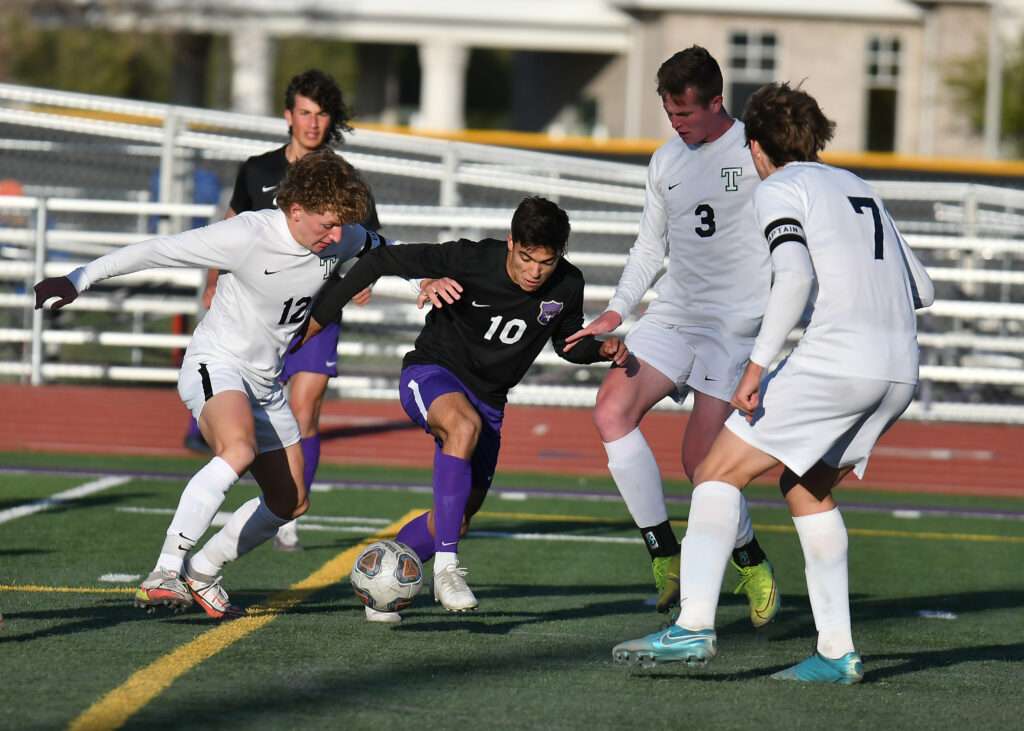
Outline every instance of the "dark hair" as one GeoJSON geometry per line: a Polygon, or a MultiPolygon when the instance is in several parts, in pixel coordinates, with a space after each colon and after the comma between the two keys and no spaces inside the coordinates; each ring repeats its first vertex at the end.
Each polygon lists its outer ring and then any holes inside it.
{"type": "Polygon", "coordinates": [[[511,233],[513,242],[518,243],[525,248],[541,247],[560,257],[564,256],[567,249],[570,227],[567,213],[556,204],[542,197],[532,196],[523,199],[514,213],[511,224],[511,233]]]}
{"type": "Polygon", "coordinates": [[[343,223],[357,223],[365,219],[370,206],[370,190],[354,167],[327,147],[311,151],[291,164],[277,194],[277,206],[287,213],[293,203],[298,203],[306,212],[318,214],[329,212],[336,214],[343,223]]]}
{"type": "Polygon", "coordinates": [[[692,87],[695,91],[697,99],[705,109],[715,97],[723,95],[723,76],[718,63],[704,47],[694,45],[677,53],[662,64],[657,73],[657,93],[662,99],[667,95],[674,97],[683,95],[688,87],[692,87]]]}
{"type": "Polygon", "coordinates": [[[817,161],[819,153],[834,135],[836,123],[826,117],[813,97],[799,88],[793,89],[786,83],[773,82],[763,86],[750,97],[746,105],[743,115],[747,144],[756,139],[774,166],[781,166],[794,161],[817,161]]]}
{"type": "Polygon", "coordinates": [[[327,145],[343,142],[342,132],[352,132],[349,122],[351,114],[345,104],[342,92],[331,76],[317,69],[310,69],[291,78],[285,94],[285,108],[290,111],[294,109],[296,94],[301,95],[310,99],[329,115],[330,121],[324,141],[327,145]]]}

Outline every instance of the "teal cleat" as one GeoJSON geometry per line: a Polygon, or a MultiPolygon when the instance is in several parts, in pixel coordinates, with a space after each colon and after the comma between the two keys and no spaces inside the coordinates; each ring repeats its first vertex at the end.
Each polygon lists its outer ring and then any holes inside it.
{"type": "Polygon", "coordinates": [[[816,651],[813,655],[799,664],[773,674],[772,678],[784,680],[793,680],[809,682],[844,684],[852,684],[859,683],[863,678],[864,673],[862,661],[858,653],[854,652],[848,653],[837,659],[828,659],[816,651]]]}
{"type": "Polygon", "coordinates": [[[766,557],[760,564],[748,567],[740,567],[734,560],[729,560],[741,575],[741,580],[734,593],[745,591],[749,602],[751,622],[755,628],[764,626],[775,619],[779,611],[781,604],[780,596],[777,590],[773,568],[770,562],[766,557]]]}
{"type": "Polygon", "coordinates": [[[668,613],[674,606],[678,609],[680,592],[680,553],[676,551],[674,555],[666,557],[657,557],[653,559],[652,564],[656,588],[658,595],[656,606],[657,612],[668,613]]]}
{"type": "Polygon", "coordinates": [[[626,662],[646,668],[653,667],[659,663],[675,662],[680,661],[692,666],[704,666],[714,658],[717,652],[716,634],[714,630],[690,630],[673,625],[642,638],[621,643],[613,648],[613,658],[619,662],[626,662]]]}

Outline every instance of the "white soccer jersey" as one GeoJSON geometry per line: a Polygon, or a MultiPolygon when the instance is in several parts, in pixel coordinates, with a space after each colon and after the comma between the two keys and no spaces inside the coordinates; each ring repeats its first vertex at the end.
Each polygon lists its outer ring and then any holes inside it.
{"type": "Polygon", "coordinates": [[[104,279],[155,267],[202,267],[222,270],[210,310],[195,329],[185,356],[206,357],[231,361],[254,382],[270,390],[276,386],[286,348],[307,315],[315,296],[336,265],[384,242],[383,238],[359,225],[344,225],[341,241],[315,253],[296,242],[287,227],[286,216],[280,209],[268,209],[239,215],[201,228],[128,246],[96,259],[68,276],[79,292],[104,279]]]}
{"type": "Polygon", "coordinates": [[[635,308],[661,270],[668,249],[668,269],[653,287],[656,295],[645,316],[667,324],[711,327],[726,337],[756,335],[770,288],[770,260],[754,221],[750,198],[760,181],[745,143],[743,124],[736,120],[728,131],[716,141],[690,147],[677,136],[656,149],[648,168],[646,200],[637,238],[608,308],[626,317],[635,308]]]}
{"type": "MultiPolygon", "coordinates": [[[[756,219],[774,259],[796,255],[809,260],[818,285],[810,320],[789,361],[810,369],[835,374],[910,383],[917,383],[919,354],[916,336],[915,293],[931,290],[931,282],[902,239],[877,193],[864,181],[848,171],[819,163],[792,162],[767,177],[753,194],[756,219]],[[806,256],[801,249],[783,248],[806,245],[806,256]]],[[[777,280],[750,360],[766,367],[779,352],[789,330],[797,324],[804,302],[784,302],[788,289],[777,280]]],[[[802,277],[807,284],[812,273],[808,268],[802,277]]]]}

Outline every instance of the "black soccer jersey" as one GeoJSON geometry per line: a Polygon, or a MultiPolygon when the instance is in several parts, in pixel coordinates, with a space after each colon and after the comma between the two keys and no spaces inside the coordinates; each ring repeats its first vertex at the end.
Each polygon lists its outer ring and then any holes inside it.
{"type": "Polygon", "coordinates": [[[412,350],[405,357],[402,367],[418,364],[438,364],[450,370],[485,403],[503,410],[509,389],[519,382],[550,339],[557,354],[573,363],[589,363],[601,360],[600,343],[590,336],[564,354],[565,338],[583,327],[583,276],[577,268],[562,258],[549,278],[536,292],[526,292],[510,278],[506,266],[507,242],[490,239],[479,242],[464,240],[442,244],[411,244],[378,248],[363,256],[343,279],[332,278],[321,291],[311,314],[321,325],[336,320],[345,302],[383,275],[440,278],[448,275],[463,287],[460,300],[431,310],[412,350]]]}
{"type": "Polygon", "coordinates": [[[230,204],[231,209],[237,214],[242,212],[276,207],[276,197],[278,188],[286,173],[289,164],[285,152],[287,145],[260,155],[248,158],[239,168],[230,204]]]}

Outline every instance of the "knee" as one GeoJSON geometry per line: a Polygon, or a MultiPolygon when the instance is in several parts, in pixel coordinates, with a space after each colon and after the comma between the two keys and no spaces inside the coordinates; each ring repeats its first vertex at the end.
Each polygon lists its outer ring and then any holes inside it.
{"type": "Polygon", "coordinates": [[[236,473],[240,475],[244,473],[254,461],[258,453],[256,441],[243,438],[227,444],[216,454],[229,464],[236,473]]]}
{"type": "Polygon", "coordinates": [[[446,432],[446,436],[443,441],[446,446],[465,458],[469,458],[475,449],[482,429],[482,425],[478,415],[474,414],[465,416],[456,420],[446,432]]]}
{"type": "Polygon", "coordinates": [[[604,442],[609,442],[624,436],[638,426],[639,421],[631,417],[627,410],[623,401],[614,394],[601,390],[598,394],[593,414],[593,422],[604,442]]]}
{"type": "Polygon", "coordinates": [[[299,501],[292,512],[292,518],[295,519],[306,513],[310,507],[310,503],[308,496],[304,496],[301,501],[299,501]]]}

